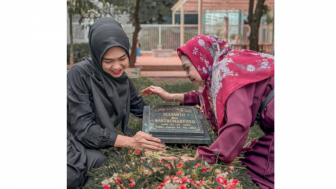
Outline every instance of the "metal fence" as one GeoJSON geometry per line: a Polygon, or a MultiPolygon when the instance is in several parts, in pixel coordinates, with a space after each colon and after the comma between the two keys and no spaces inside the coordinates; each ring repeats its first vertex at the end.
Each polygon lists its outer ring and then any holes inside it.
{"type": "MultiPolygon", "coordinates": [[[[139,39],[141,47],[141,52],[148,52],[153,50],[151,49],[157,49],[158,45],[162,45],[162,49],[171,49],[176,50],[180,45],[180,25],[155,25],[143,24],[140,31],[139,35],[139,39]]],[[[223,25],[203,25],[202,30],[202,34],[207,34],[214,35],[232,44],[233,40],[236,35],[240,35],[241,43],[244,44],[248,44],[249,42],[248,37],[250,33],[250,29],[249,25],[229,25],[227,29],[227,33],[224,32],[225,30],[223,25]]],[[[259,43],[264,44],[271,44],[273,32],[272,25],[260,25],[259,34],[259,43]]],[[[191,39],[194,36],[198,35],[198,25],[184,25],[184,43],[191,39]]],[[[127,35],[130,41],[130,44],[132,44],[133,34],[133,29],[132,25],[123,25],[123,28],[127,35]]],[[[80,42],[87,42],[87,35],[77,35],[75,34],[76,38],[75,43],[80,42]],[[80,36],[84,36],[84,39],[79,39],[80,36]]]]}

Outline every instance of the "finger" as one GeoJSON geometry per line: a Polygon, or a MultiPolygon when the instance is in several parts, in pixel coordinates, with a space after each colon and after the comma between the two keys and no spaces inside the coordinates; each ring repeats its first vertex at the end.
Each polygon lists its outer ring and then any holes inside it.
{"type": "Polygon", "coordinates": [[[142,140],[142,144],[144,144],[157,147],[161,149],[163,145],[160,143],[158,143],[146,140],[145,138],[143,142],[142,140]]]}
{"type": "Polygon", "coordinates": [[[145,144],[144,144],[141,146],[148,150],[156,151],[160,151],[162,148],[151,145],[145,144]]]}
{"type": "Polygon", "coordinates": [[[178,159],[177,157],[172,156],[170,157],[161,157],[159,158],[164,159],[170,161],[178,159]]]}
{"type": "Polygon", "coordinates": [[[146,134],[145,136],[144,134],[144,138],[147,140],[152,141],[159,143],[161,143],[161,140],[157,138],[156,138],[151,135],[146,134]]]}

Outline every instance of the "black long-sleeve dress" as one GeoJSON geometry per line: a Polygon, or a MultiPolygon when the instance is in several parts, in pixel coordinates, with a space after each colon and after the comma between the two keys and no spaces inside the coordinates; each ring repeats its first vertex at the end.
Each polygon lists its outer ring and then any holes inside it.
{"type": "MultiPolygon", "coordinates": [[[[88,61],[83,61],[76,64],[68,71],[67,80],[67,168],[68,188],[75,188],[82,185],[86,174],[91,168],[95,168],[101,166],[104,162],[106,158],[98,149],[113,147],[117,137],[117,133],[115,131],[114,121],[113,121],[115,110],[111,103],[104,104],[104,109],[106,109],[109,117],[112,119],[109,127],[102,127],[101,120],[98,115],[103,113],[100,108],[96,108],[92,88],[92,80],[89,78],[93,75],[97,76],[88,61]]],[[[142,118],[143,108],[146,104],[143,100],[141,96],[136,90],[131,80],[128,78],[129,90],[129,101],[130,105],[129,111],[137,117],[142,118]]]]}

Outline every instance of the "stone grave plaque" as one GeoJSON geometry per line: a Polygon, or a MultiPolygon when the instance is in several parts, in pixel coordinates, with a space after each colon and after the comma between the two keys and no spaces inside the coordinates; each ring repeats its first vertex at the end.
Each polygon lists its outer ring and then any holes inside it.
{"type": "Polygon", "coordinates": [[[179,143],[202,144],[210,144],[211,142],[206,126],[204,122],[202,113],[194,106],[182,106],[160,105],[150,105],[144,107],[142,131],[153,135],[153,137],[159,138],[164,143],[179,143]]]}

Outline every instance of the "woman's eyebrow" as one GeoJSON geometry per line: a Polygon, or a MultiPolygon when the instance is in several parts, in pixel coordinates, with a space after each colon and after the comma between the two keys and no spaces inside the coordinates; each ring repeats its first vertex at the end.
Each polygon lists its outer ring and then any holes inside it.
{"type": "MultiPolygon", "coordinates": [[[[125,54],[118,58],[117,59],[123,58],[123,57],[127,55],[126,52],[125,54]]],[[[108,60],[112,60],[114,59],[104,58],[103,59],[108,60]]]]}

